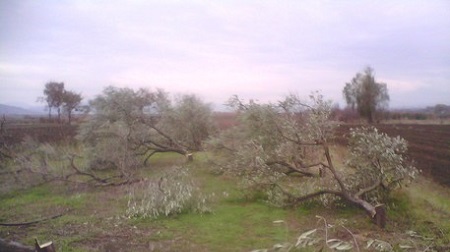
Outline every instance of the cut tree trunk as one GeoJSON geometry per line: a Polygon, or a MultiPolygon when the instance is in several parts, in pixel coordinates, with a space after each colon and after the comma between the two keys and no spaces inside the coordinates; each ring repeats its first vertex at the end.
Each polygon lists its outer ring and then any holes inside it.
{"type": "Polygon", "coordinates": [[[373,219],[377,226],[384,229],[385,228],[387,219],[386,208],[384,204],[380,204],[376,206],[375,205],[375,209],[376,213],[373,219]]]}
{"type": "Polygon", "coordinates": [[[51,241],[44,244],[39,244],[38,240],[36,238],[35,241],[35,251],[40,252],[56,252],[56,250],[54,246],[53,242],[51,242],[51,241]]]}

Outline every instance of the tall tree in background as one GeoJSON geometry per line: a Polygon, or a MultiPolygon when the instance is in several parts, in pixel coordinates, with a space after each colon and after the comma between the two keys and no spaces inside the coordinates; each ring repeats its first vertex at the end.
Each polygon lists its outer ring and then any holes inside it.
{"type": "Polygon", "coordinates": [[[52,108],[56,108],[58,113],[58,121],[60,121],[61,117],[61,108],[63,104],[64,94],[65,91],[63,82],[60,83],[52,81],[45,84],[44,95],[41,100],[45,101],[47,104],[49,111],[49,120],[51,117],[51,112],[52,108]]]}
{"type": "Polygon", "coordinates": [[[360,116],[366,118],[369,123],[373,123],[375,119],[376,113],[387,107],[389,102],[389,97],[386,83],[376,83],[374,75],[374,70],[368,66],[363,73],[359,73],[353,78],[351,82],[346,84],[343,90],[343,94],[345,98],[347,103],[352,109],[356,108],[360,116]]]}
{"type": "Polygon", "coordinates": [[[65,113],[66,113],[68,118],[68,122],[70,125],[72,118],[72,113],[80,104],[82,100],[81,94],[76,93],[72,91],[64,91],[63,98],[63,106],[62,104],[65,113]]]}

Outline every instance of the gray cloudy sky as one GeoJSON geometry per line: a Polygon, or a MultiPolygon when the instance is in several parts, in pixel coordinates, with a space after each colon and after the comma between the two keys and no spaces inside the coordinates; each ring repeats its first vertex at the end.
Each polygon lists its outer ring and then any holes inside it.
{"type": "Polygon", "coordinates": [[[232,94],[264,101],[273,101],[291,92],[306,96],[312,91],[319,90],[328,98],[344,106],[341,92],[344,85],[358,72],[368,65],[375,69],[377,80],[387,83],[391,98],[391,107],[414,107],[445,103],[450,104],[450,1],[415,0],[399,1],[238,1],[52,1],[0,0],[0,103],[25,106],[35,105],[36,98],[42,95],[44,84],[49,81],[65,82],[66,89],[81,92],[85,99],[92,99],[108,85],[134,87],[162,88],[172,93],[196,93],[206,101],[222,105],[232,94]]]}

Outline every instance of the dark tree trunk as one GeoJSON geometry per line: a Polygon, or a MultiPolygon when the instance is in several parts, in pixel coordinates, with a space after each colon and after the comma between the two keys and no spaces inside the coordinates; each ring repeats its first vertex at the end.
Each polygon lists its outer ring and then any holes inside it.
{"type": "Polygon", "coordinates": [[[51,106],[50,105],[48,107],[49,111],[48,118],[49,116],[49,120],[51,120],[51,106]]]}
{"type": "Polygon", "coordinates": [[[68,110],[68,122],[69,126],[71,124],[72,114],[71,116],[71,112],[72,111],[68,110]]]}
{"type": "Polygon", "coordinates": [[[376,206],[375,205],[375,209],[376,213],[373,219],[377,226],[384,229],[386,225],[387,217],[386,209],[385,205],[381,204],[376,206]]]}
{"type": "Polygon", "coordinates": [[[59,106],[57,110],[58,114],[58,121],[60,124],[61,120],[61,113],[60,108],[59,106]]]}
{"type": "Polygon", "coordinates": [[[374,120],[374,115],[373,117],[374,113],[371,111],[369,111],[367,117],[368,122],[369,124],[373,124],[374,120]]]}

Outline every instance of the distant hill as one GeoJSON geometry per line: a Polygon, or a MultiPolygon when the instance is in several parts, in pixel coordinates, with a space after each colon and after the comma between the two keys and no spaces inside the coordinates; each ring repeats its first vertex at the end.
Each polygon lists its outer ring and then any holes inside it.
{"type": "Polygon", "coordinates": [[[0,115],[34,115],[39,114],[37,111],[24,109],[19,107],[0,104],[0,115]]]}

